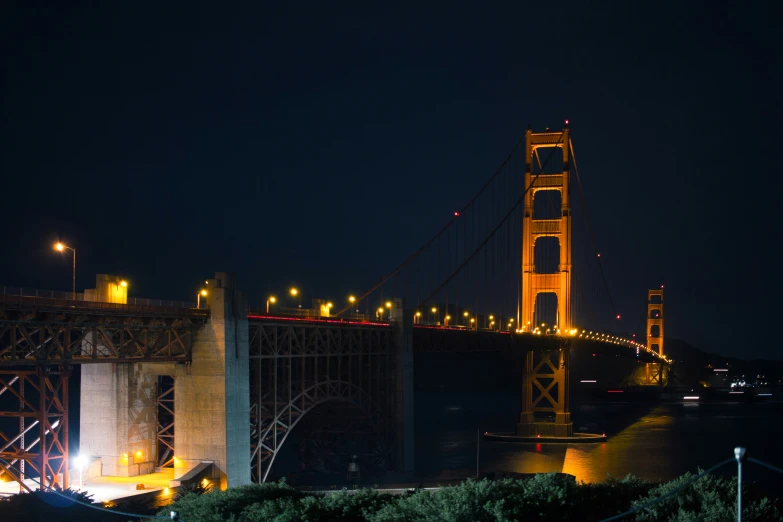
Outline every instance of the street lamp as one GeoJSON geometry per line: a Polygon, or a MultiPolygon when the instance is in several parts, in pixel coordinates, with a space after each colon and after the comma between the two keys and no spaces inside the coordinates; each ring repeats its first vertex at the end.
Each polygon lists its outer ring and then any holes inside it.
{"type": "Polygon", "coordinates": [[[82,472],[87,462],[87,458],[82,455],[76,456],[75,463],[79,470],[79,491],[83,488],[82,472]]]}
{"type": "Polygon", "coordinates": [[[436,314],[436,323],[439,322],[439,318],[438,309],[437,307],[432,307],[431,309],[431,313],[434,314],[436,314]]]}
{"type": "MultiPolygon", "coordinates": [[[[352,295],[351,294],[348,298],[349,302],[353,306],[356,302],[356,297],[352,295]]],[[[359,309],[357,307],[356,311],[357,315],[359,313],[359,309]]]]}
{"type": "Polygon", "coordinates": [[[201,309],[200,302],[201,297],[205,297],[209,294],[208,293],[206,289],[202,289],[197,295],[197,308],[201,309]]]}
{"type": "Polygon", "coordinates": [[[463,314],[463,316],[465,317],[466,323],[466,327],[467,325],[467,319],[469,316],[469,312],[467,311],[466,310],[463,314]]]}
{"type": "Polygon", "coordinates": [[[447,314],[444,319],[444,326],[448,326],[448,322],[451,318],[451,316],[447,314]]]}
{"type": "Polygon", "coordinates": [[[382,316],[384,311],[384,308],[383,307],[379,307],[376,314],[379,320],[382,320],[382,316]]]}
{"type": "Polygon", "coordinates": [[[298,296],[299,300],[298,306],[301,310],[302,306],[302,298],[301,294],[297,288],[293,286],[290,290],[290,295],[295,298],[298,296]]]}
{"type": "Polygon", "coordinates": [[[71,250],[73,254],[73,260],[72,283],[72,299],[76,299],[75,295],[76,293],[76,252],[74,248],[68,246],[61,242],[54,243],[54,249],[60,252],[64,252],[66,250],[71,250]]]}
{"type": "Polygon", "coordinates": [[[474,321],[475,323],[475,318],[470,318],[470,323],[472,328],[474,321]]]}
{"type": "Polygon", "coordinates": [[[491,326],[494,322],[494,315],[490,315],[488,316],[488,320],[490,323],[490,329],[491,327],[491,326]]]}
{"type": "Polygon", "coordinates": [[[416,321],[413,321],[416,323],[417,320],[420,325],[421,318],[420,320],[422,314],[421,313],[420,311],[416,311],[415,315],[416,321]]]}
{"type": "Polygon", "coordinates": [[[124,280],[121,280],[119,284],[120,284],[121,287],[126,288],[128,287],[128,282],[124,280]]]}
{"type": "Polygon", "coordinates": [[[276,301],[276,297],[274,296],[269,296],[266,302],[266,313],[269,314],[269,311],[270,303],[275,305],[276,301]]]}

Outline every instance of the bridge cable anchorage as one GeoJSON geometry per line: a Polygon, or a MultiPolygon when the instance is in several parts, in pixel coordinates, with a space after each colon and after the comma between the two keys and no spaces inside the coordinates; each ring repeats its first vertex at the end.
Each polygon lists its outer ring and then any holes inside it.
{"type": "MultiPolygon", "coordinates": [[[[43,489],[77,504],[90,508],[116,515],[127,516],[142,519],[151,519],[172,520],[171,516],[147,515],[143,515],[116,510],[81,501],[63,493],[55,488],[46,485],[42,483],[37,479],[32,477],[26,477],[36,483],[43,489]]],[[[20,474],[14,478],[18,483],[21,476],[21,472],[3,458],[0,458],[0,462],[10,475],[10,469],[20,474]]],[[[185,522],[182,518],[176,518],[181,522],[185,522]]],[[[68,508],[64,504],[61,508],[68,508]]]]}
{"type": "MultiPolygon", "coordinates": [[[[540,169],[529,185],[502,219],[499,224],[495,227],[480,245],[459,265],[455,271],[451,273],[443,283],[439,286],[426,298],[421,303],[425,305],[440,292],[440,290],[466,266],[484,247],[513,214],[524,200],[525,196],[535,183],[541,173],[540,169]]],[[[544,167],[549,162],[557,148],[553,147],[544,163],[544,167]]],[[[559,143],[566,131],[563,131],[555,144],[559,143]]]]}
{"type": "Polygon", "coordinates": [[[603,284],[615,316],[619,319],[619,315],[610,291],[606,277],[601,263],[600,254],[597,249],[594,231],[587,207],[586,200],[584,195],[580,176],[579,175],[577,163],[574,152],[573,141],[569,139],[569,146],[576,176],[579,188],[579,190],[587,223],[591,244],[593,251],[596,255],[596,258],[603,284]]]}
{"type": "MultiPolygon", "coordinates": [[[[380,282],[357,298],[357,302],[360,302],[371,294],[400,271],[407,266],[438,239],[442,234],[451,228],[460,216],[462,214],[471,207],[476,200],[502,172],[504,167],[510,160],[513,155],[524,141],[524,135],[516,144],[503,162],[485,184],[480,189],[460,210],[455,212],[453,217],[428,241],[412,255],[400,264],[397,268],[387,275],[381,278],[380,282]]],[[[338,317],[342,315],[350,309],[352,305],[349,305],[336,312],[335,316],[338,317]]]]}

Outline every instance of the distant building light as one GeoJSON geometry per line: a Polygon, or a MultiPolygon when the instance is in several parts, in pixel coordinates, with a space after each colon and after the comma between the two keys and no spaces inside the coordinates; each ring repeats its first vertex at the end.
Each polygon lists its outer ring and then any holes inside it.
{"type": "Polygon", "coordinates": [[[726,372],[729,370],[727,369],[716,369],[718,368],[714,369],[714,372],[726,372]]]}
{"type": "Polygon", "coordinates": [[[683,399],[686,400],[698,400],[699,398],[699,396],[684,396],[683,399]]]}
{"type": "Polygon", "coordinates": [[[584,383],[595,383],[598,381],[594,380],[582,380],[579,382],[584,383]]]}

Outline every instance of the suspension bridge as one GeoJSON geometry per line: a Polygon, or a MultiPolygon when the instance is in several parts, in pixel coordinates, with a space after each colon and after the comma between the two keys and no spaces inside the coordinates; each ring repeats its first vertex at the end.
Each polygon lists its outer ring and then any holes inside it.
{"type": "Polygon", "coordinates": [[[575,436],[569,410],[571,355],[584,352],[630,360],[637,384],[665,385],[668,363],[663,344],[663,288],[648,290],[636,332],[624,332],[608,323],[604,309],[620,320],[601,261],[567,123],[561,131],[526,132],[493,175],[421,248],[339,311],[326,302],[315,302],[313,308],[249,310],[247,298],[230,275],[220,273],[207,282],[200,303],[128,302],[127,289],[115,276],[98,276],[95,290],[62,296],[6,292],[0,298],[0,477],[30,488],[24,477],[37,477],[46,486],[70,485],[68,434],[68,381],[73,365],[81,365],[80,453],[88,458],[89,474],[105,476],[136,476],[171,467],[176,485],[218,475],[221,488],[266,480],[289,434],[309,412],[323,404],[346,404],[358,409],[383,442],[389,468],[413,470],[413,366],[416,352],[512,351],[526,354],[520,412],[515,432],[518,438],[568,439],[575,436]]]}

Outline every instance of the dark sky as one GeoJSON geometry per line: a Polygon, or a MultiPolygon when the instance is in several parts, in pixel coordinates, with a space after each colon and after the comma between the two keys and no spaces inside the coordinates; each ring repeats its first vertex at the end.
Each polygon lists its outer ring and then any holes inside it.
{"type": "Polygon", "coordinates": [[[372,2],[246,3],[242,6],[191,2],[5,2],[0,7],[0,157],[3,254],[0,258],[0,284],[62,290],[70,288],[70,261],[50,250],[58,237],[78,248],[78,288],[93,286],[94,273],[118,273],[131,280],[133,296],[192,300],[201,281],[216,271],[235,271],[252,298],[297,283],[309,296],[333,297],[361,291],[422,244],[486,181],[530,123],[536,131],[570,120],[586,196],[617,307],[636,317],[648,289],[666,283],[666,334],[730,356],[781,358],[772,331],[779,326],[780,149],[781,25],[771,2],[508,2],[503,5],[459,7],[454,3],[371,6],[372,2]]]}

